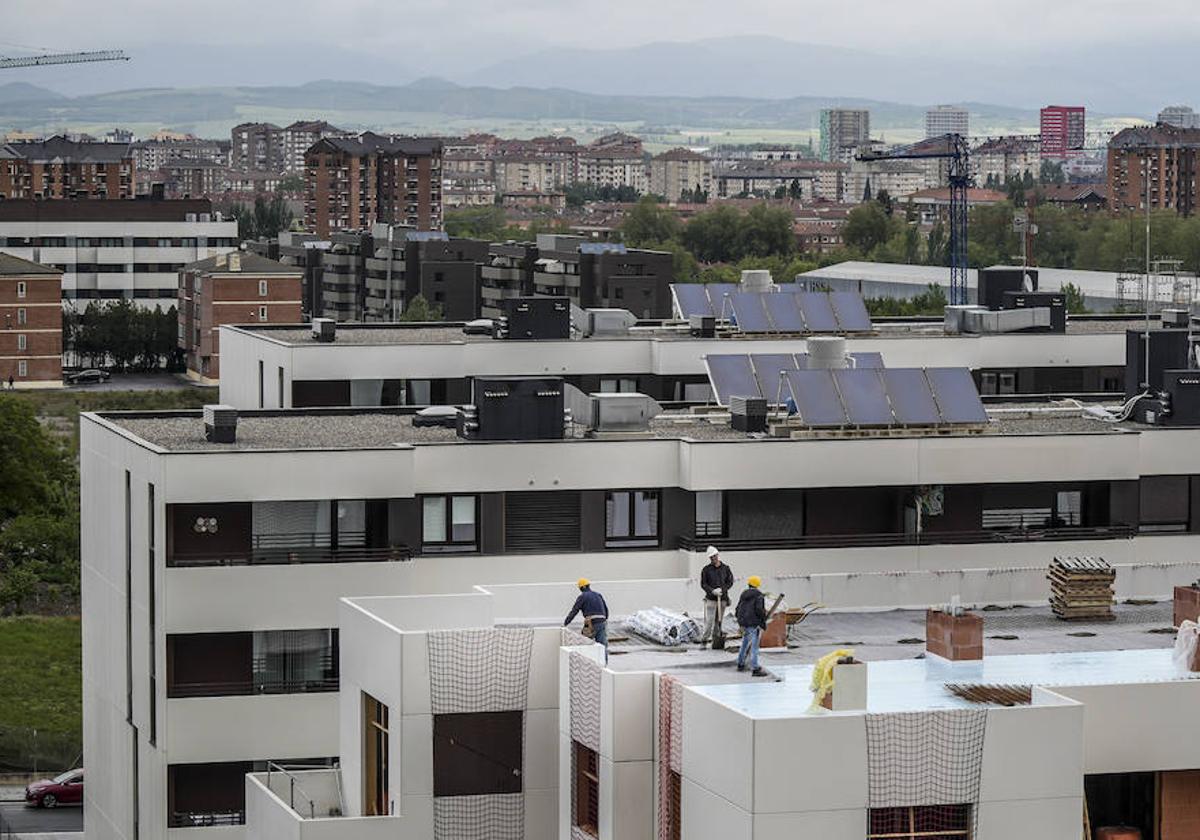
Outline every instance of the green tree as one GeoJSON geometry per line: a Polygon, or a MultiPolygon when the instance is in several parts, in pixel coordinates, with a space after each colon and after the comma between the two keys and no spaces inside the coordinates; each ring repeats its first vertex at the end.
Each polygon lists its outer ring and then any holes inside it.
{"type": "Polygon", "coordinates": [[[875,201],[866,201],[850,211],[842,231],[843,242],[865,255],[870,254],[875,248],[889,238],[888,218],[882,206],[875,201]]]}
{"type": "Polygon", "coordinates": [[[15,395],[0,397],[0,453],[0,527],[19,516],[38,514],[64,514],[70,509],[74,495],[75,470],[69,453],[38,422],[31,403],[15,395]]]}
{"type": "Polygon", "coordinates": [[[1064,283],[1061,290],[1063,292],[1065,305],[1068,313],[1076,314],[1080,314],[1088,312],[1085,301],[1085,297],[1081,289],[1073,283],[1064,283]]]}
{"type": "Polygon", "coordinates": [[[657,200],[649,195],[640,199],[624,218],[621,225],[621,232],[625,241],[634,247],[642,247],[649,243],[662,243],[674,240],[679,236],[680,225],[677,214],[667,206],[659,204],[657,200]]]}
{"type": "Polygon", "coordinates": [[[739,220],[735,254],[738,259],[748,256],[788,255],[796,250],[796,239],[794,229],[794,218],[789,210],[782,207],[773,207],[764,203],[755,205],[739,220]]]}
{"type": "Polygon", "coordinates": [[[303,176],[299,174],[289,174],[279,181],[278,192],[303,192],[305,189],[305,181],[303,176]]]}
{"type": "Polygon", "coordinates": [[[503,208],[493,206],[467,207],[444,212],[444,228],[447,234],[453,237],[460,237],[497,240],[508,224],[503,208]]]}
{"type": "Polygon", "coordinates": [[[257,196],[252,208],[238,202],[230,208],[229,214],[238,224],[240,238],[244,240],[275,237],[281,231],[286,230],[291,226],[294,216],[283,196],[277,193],[269,199],[261,195],[257,196]]]}
{"type": "Polygon", "coordinates": [[[1049,160],[1042,160],[1040,168],[1039,181],[1042,184],[1064,184],[1066,180],[1065,174],[1061,163],[1049,160]]]}
{"type": "Polygon", "coordinates": [[[398,320],[404,322],[433,322],[440,321],[443,317],[443,308],[437,304],[432,304],[422,295],[418,293],[408,304],[398,320]]]}
{"type": "Polygon", "coordinates": [[[718,203],[715,207],[695,215],[687,224],[682,233],[682,242],[700,262],[726,262],[735,259],[735,250],[741,213],[735,208],[727,204],[718,203]]]}

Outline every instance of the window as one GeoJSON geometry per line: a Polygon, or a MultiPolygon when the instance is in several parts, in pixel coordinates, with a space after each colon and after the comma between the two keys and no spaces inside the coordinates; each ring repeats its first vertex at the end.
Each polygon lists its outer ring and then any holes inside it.
{"type": "Polygon", "coordinates": [[[23,351],[27,350],[27,336],[24,334],[18,334],[17,339],[17,348],[19,351],[23,351]]]}
{"type": "Polygon", "coordinates": [[[17,377],[24,378],[28,376],[28,361],[23,359],[18,361],[17,366],[17,377]]]}
{"type": "Polygon", "coordinates": [[[613,377],[613,378],[600,378],[600,393],[637,393],[637,382],[636,378],[625,378],[613,377]]]}
{"type": "Polygon", "coordinates": [[[1179,531],[1187,531],[1190,518],[1190,481],[1188,476],[1143,476],[1140,481],[1140,519],[1139,530],[1144,532],[1179,531]]]}
{"type": "Polygon", "coordinates": [[[473,495],[440,495],[422,497],[422,551],[429,552],[471,551],[477,547],[477,497],[473,495]]]}
{"type": "Polygon", "coordinates": [[[24,281],[18,281],[16,285],[17,285],[17,295],[18,299],[24,299],[27,295],[27,283],[24,281]]]}
{"type": "Polygon", "coordinates": [[[500,712],[437,714],[433,716],[433,793],[434,797],[487,795],[521,793],[523,787],[523,744],[524,738],[523,711],[504,711],[500,712]]]}
{"type": "Polygon", "coordinates": [[[1082,491],[1074,490],[1072,491],[1059,491],[1056,495],[1056,507],[1054,524],[1058,527],[1073,526],[1078,526],[1082,524],[1082,491]]]}
{"type": "Polygon", "coordinates": [[[27,315],[27,309],[23,307],[17,309],[17,321],[18,325],[25,325],[27,322],[28,313],[27,315]]]}
{"type": "Polygon", "coordinates": [[[148,662],[149,684],[149,703],[148,710],[149,726],[148,741],[152,746],[156,744],[157,692],[156,617],[156,528],[155,485],[151,482],[148,486],[147,509],[147,557],[148,561],[147,608],[149,623],[148,633],[149,639],[148,662]]]}
{"type": "Polygon", "coordinates": [[[261,409],[264,407],[264,364],[263,360],[258,360],[258,408],[261,409]]]}
{"type": "Polygon", "coordinates": [[[920,840],[924,838],[931,840],[951,840],[971,837],[971,804],[880,808],[869,809],[868,840],[920,840]]]}
{"type": "Polygon", "coordinates": [[[259,280],[258,286],[258,290],[259,296],[263,297],[267,296],[268,292],[268,281],[264,279],[259,280]]]}
{"type": "Polygon", "coordinates": [[[725,532],[723,491],[698,491],[695,495],[695,536],[723,536],[725,532]]]}
{"type": "Polygon", "coordinates": [[[388,707],[363,691],[362,695],[363,715],[363,809],[363,816],[377,816],[390,814],[388,772],[389,750],[389,711],[388,707]]]}
{"type": "Polygon", "coordinates": [[[599,773],[598,756],[596,752],[577,742],[573,742],[574,801],[572,811],[572,825],[588,836],[599,837],[599,773]]]}
{"type": "Polygon", "coordinates": [[[606,495],[606,547],[626,547],[657,546],[659,539],[659,492],[655,490],[634,490],[630,491],[609,491],[606,495]]]}
{"type": "Polygon", "coordinates": [[[264,306],[259,306],[258,317],[260,321],[264,322],[268,320],[268,307],[264,306]]]}

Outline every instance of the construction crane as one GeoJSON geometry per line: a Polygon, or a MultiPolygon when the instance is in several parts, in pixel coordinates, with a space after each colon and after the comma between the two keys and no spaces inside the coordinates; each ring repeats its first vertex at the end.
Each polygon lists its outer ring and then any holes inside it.
{"type": "Polygon", "coordinates": [[[128,61],[130,57],[120,50],[109,50],[105,51],[96,51],[61,53],[45,53],[21,57],[0,57],[0,69],[12,69],[36,66],[73,64],[109,61],[128,61]]]}
{"type": "Polygon", "coordinates": [[[967,303],[968,188],[971,182],[968,141],[963,135],[951,133],[887,151],[865,151],[856,156],[859,161],[942,159],[949,161],[950,214],[949,242],[951,277],[949,303],[953,305],[963,305],[967,303]]]}

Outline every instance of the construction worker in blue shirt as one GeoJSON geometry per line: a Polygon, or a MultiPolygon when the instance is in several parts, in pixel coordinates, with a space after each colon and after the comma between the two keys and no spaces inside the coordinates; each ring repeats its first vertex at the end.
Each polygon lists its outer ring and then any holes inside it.
{"type": "Polygon", "coordinates": [[[609,614],[607,605],[602,595],[592,590],[588,579],[580,578],[577,582],[580,593],[564,622],[565,627],[572,622],[576,615],[582,613],[585,621],[585,625],[591,628],[593,641],[604,646],[607,662],[607,622],[609,614]]]}

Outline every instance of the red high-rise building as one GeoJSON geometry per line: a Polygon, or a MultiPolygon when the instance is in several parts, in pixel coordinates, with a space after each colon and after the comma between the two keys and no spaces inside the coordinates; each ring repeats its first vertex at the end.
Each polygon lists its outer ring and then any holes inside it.
{"type": "Polygon", "coordinates": [[[1045,159],[1065,159],[1078,153],[1085,146],[1085,108],[1081,106],[1047,106],[1040,110],[1041,156],[1045,159]]]}

